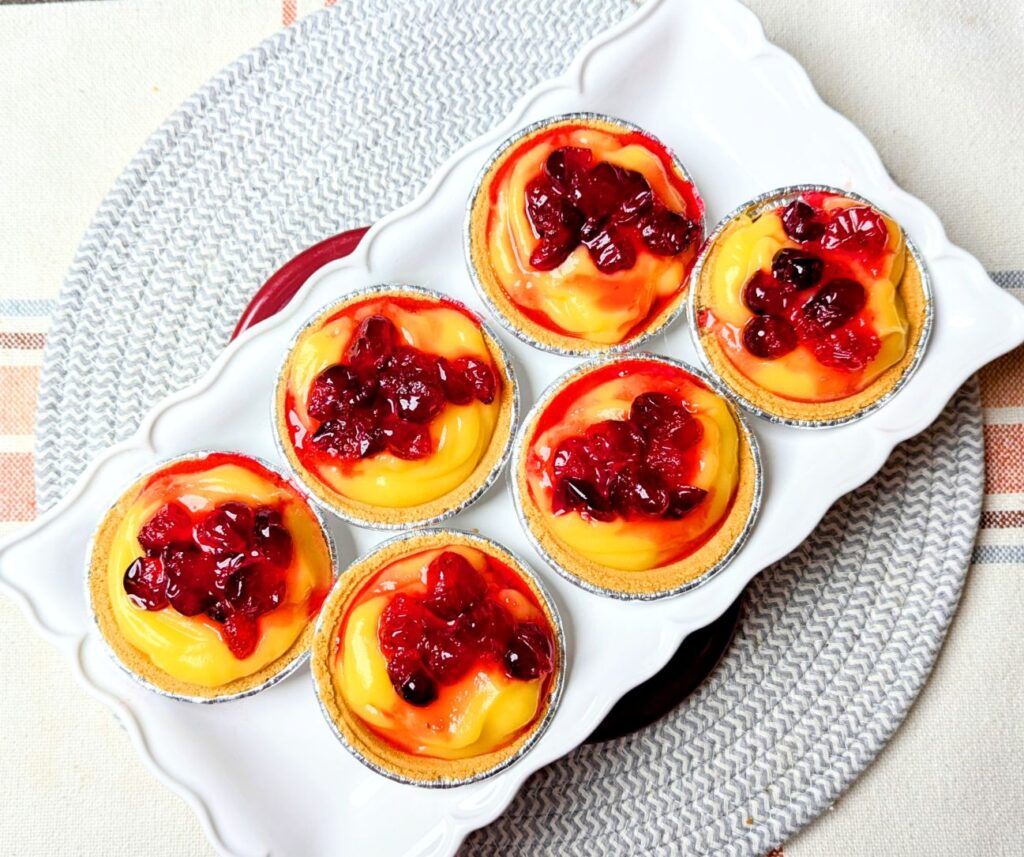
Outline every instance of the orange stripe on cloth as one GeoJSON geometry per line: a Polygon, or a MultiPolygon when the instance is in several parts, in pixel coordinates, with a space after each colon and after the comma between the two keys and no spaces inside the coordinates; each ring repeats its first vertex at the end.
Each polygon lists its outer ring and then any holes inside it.
{"type": "Polygon", "coordinates": [[[764,857],[784,857],[784,854],[781,848],[775,849],[769,852],[764,857]]]}
{"type": "Polygon", "coordinates": [[[983,407],[991,408],[1000,407],[1016,407],[1024,405],[1024,348],[1018,348],[989,364],[980,371],[981,394],[983,407]]]}
{"type": "Polygon", "coordinates": [[[4,403],[0,407],[0,434],[19,435],[32,434],[34,429],[36,400],[40,369],[36,366],[0,366],[0,399],[4,403]]]}
{"type": "Polygon", "coordinates": [[[1018,493],[1024,491],[1024,425],[1018,424],[1003,424],[984,426],[985,449],[986,493],[1018,493]]]}
{"type": "Polygon", "coordinates": [[[336,0],[325,0],[325,8],[332,7],[336,4],[336,0]]]}
{"type": "Polygon", "coordinates": [[[35,516],[35,497],[33,477],[33,455],[29,453],[0,453],[0,521],[9,522],[20,522],[33,520],[35,516]]]}
{"type": "Polygon", "coordinates": [[[282,0],[282,24],[286,27],[291,25],[295,22],[297,15],[297,0],[282,0]]]}

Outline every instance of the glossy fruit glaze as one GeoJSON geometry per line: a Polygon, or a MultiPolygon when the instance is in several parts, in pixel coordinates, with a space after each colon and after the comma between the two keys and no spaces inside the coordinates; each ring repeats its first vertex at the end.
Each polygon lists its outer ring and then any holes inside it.
{"type": "Polygon", "coordinates": [[[731,362],[750,379],[780,395],[799,401],[830,401],[859,392],[904,355],[907,344],[907,321],[897,289],[905,267],[905,247],[900,228],[872,207],[838,194],[815,192],[763,213],[753,222],[745,215],[721,236],[719,253],[711,256],[712,297],[699,319],[702,328],[714,330],[731,362]]]}
{"type": "Polygon", "coordinates": [[[355,302],[332,314],[301,338],[295,349],[285,400],[285,416],[292,445],[301,463],[333,489],[354,500],[382,506],[408,506],[434,499],[453,489],[471,473],[488,447],[500,405],[501,377],[483,337],[478,319],[456,303],[420,297],[386,296],[355,302]]]}
{"type": "Polygon", "coordinates": [[[694,188],[678,172],[668,151],[651,137],[638,131],[597,129],[577,121],[558,123],[515,146],[491,178],[486,231],[491,268],[507,296],[527,318],[555,333],[611,345],[639,335],[683,290],[700,242],[703,205],[694,188]]]}
{"type": "Polygon", "coordinates": [[[536,597],[513,568],[492,554],[471,546],[456,544],[448,547],[421,551],[391,561],[366,583],[349,605],[339,627],[334,668],[335,685],[352,708],[380,737],[406,752],[441,758],[465,758],[504,747],[535,723],[552,682],[556,663],[555,632],[536,597]]]}
{"type": "Polygon", "coordinates": [[[212,687],[255,671],[284,652],[318,610],[331,583],[332,569],[326,543],[310,507],[289,483],[254,460],[240,455],[216,453],[171,464],[149,477],[119,523],[110,551],[111,598],[115,616],[131,642],[172,675],[212,687]]]}
{"type": "Polygon", "coordinates": [[[588,372],[560,389],[536,420],[524,457],[530,498],[549,530],[570,550],[608,567],[637,571],[659,567],[685,558],[712,538],[731,508],[738,482],[741,431],[728,404],[700,380],[676,366],[639,358],[610,363],[588,372]]]}

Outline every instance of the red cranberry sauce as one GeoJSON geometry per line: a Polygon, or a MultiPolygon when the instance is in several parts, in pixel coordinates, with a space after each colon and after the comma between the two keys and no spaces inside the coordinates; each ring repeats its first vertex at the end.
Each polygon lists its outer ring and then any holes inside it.
{"type": "MultiPolygon", "coordinates": [[[[443,551],[430,560],[422,586],[403,587],[393,595],[381,615],[378,627],[380,649],[387,661],[388,674],[397,693],[409,704],[423,708],[436,700],[442,687],[455,685],[479,665],[495,665],[509,677],[520,680],[543,679],[553,673],[555,660],[553,633],[546,621],[518,621],[498,596],[500,590],[513,589],[541,613],[538,600],[512,569],[488,554],[486,573],[482,574],[463,555],[455,551],[443,551]]],[[[379,582],[380,574],[363,592],[392,591],[379,582]]]]}
{"type": "Polygon", "coordinates": [[[540,461],[535,449],[533,464],[551,487],[552,508],[556,516],[575,512],[586,520],[609,521],[621,518],[629,520],[680,520],[702,502],[708,493],[691,483],[699,467],[699,445],[704,429],[671,381],[678,381],[679,370],[661,364],[638,361],[614,363],[588,374],[559,392],[537,424],[535,438],[564,419],[573,403],[583,394],[615,378],[627,378],[638,372],[655,380],[650,389],[635,396],[624,419],[609,419],[588,426],[579,433],[561,438],[546,461],[540,461]]]}
{"type": "MultiPolygon", "coordinates": [[[[282,523],[281,506],[253,505],[236,500],[195,513],[177,499],[170,499],[145,522],[136,537],[144,554],[132,562],[124,573],[123,585],[130,601],[141,609],[156,611],[172,607],[184,616],[204,616],[221,626],[222,636],[234,656],[242,660],[252,654],[260,639],[259,618],[279,606],[285,597],[286,574],[293,557],[292,537],[282,523]]],[[[200,460],[181,462],[154,476],[147,484],[147,488],[170,475],[204,471],[223,463],[238,463],[235,457],[215,453],[200,460]]],[[[247,459],[244,465],[277,484],[283,484],[281,478],[247,459]]]]}
{"type": "MultiPolygon", "coordinates": [[[[307,398],[307,415],[315,423],[307,444],[305,427],[296,414],[290,394],[287,407],[293,443],[299,454],[310,452],[340,462],[355,462],[386,450],[399,458],[411,460],[426,458],[434,451],[428,425],[450,403],[461,406],[477,400],[489,405],[498,394],[500,382],[493,366],[470,354],[453,359],[428,353],[404,343],[396,326],[387,314],[390,306],[410,311],[437,308],[438,302],[404,297],[371,300],[347,307],[326,321],[325,325],[342,317],[360,318],[359,324],[341,356],[341,361],[322,371],[311,384],[307,398]]],[[[444,302],[440,305],[457,309],[478,324],[478,319],[454,303],[444,302]]]]}
{"type": "Polygon", "coordinates": [[[824,204],[832,195],[812,192],[776,211],[787,237],[799,246],[781,249],[772,260],[771,271],[759,271],[743,286],[743,302],[753,314],[740,335],[744,348],[756,358],[776,360],[804,344],[822,366],[848,372],[862,371],[881,348],[865,310],[868,295],[857,274],[866,270],[873,277],[882,272],[890,239],[887,223],[880,213],[866,205],[826,210],[824,204]]]}

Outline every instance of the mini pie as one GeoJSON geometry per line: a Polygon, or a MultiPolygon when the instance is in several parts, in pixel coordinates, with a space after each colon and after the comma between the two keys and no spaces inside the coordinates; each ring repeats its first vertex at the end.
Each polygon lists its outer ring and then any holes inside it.
{"type": "Polygon", "coordinates": [[[529,537],[557,571],[585,588],[622,598],[650,599],[678,593],[724,565],[743,541],[760,501],[761,479],[756,442],[729,401],[714,391],[696,370],[657,355],[637,353],[584,365],[557,380],[532,410],[517,437],[513,467],[513,497],[529,537]]]}
{"type": "Polygon", "coordinates": [[[717,375],[752,409],[776,420],[804,426],[836,425],[861,417],[888,398],[909,376],[923,350],[932,317],[926,273],[899,225],[864,199],[832,189],[817,187],[775,190],[727,217],[712,235],[694,272],[693,321],[698,343],[717,375]]]}
{"type": "Polygon", "coordinates": [[[512,763],[541,735],[560,692],[564,655],[560,627],[551,603],[531,573],[505,549],[481,537],[455,531],[421,530],[386,543],[345,571],[327,599],[314,641],[312,661],[314,680],[323,711],[342,742],[363,762],[387,777],[420,785],[449,786],[480,779],[512,763]]]}
{"type": "Polygon", "coordinates": [[[496,475],[507,454],[517,413],[516,385],[507,355],[478,317],[456,301],[422,288],[384,286],[356,293],[322,311],[300,331],[287,356],[276,387],[274,420],[279,444],[291,467],[313,495],[343,518],[366,527],[393,528],[436,521],[456,512],[478,497],[496,475]]]}
{"type": "Polygon", "coordinates": [[[550,119],[521,131],[504,143],[482,174],[472,198],[468,222],[468,265],[478,287],[500,318],[520,337],[543,349],[580,354],[626,349],[665,326],[680,311],[704,231],[703,203],[681,164],[665,146],[648,133],[619,120],[587,114],[576,114],[550,119]]]}
{"type": "Polygon", "coordinates": [[[120,664],[151,688],[188,701],[215,701],[250,694],[288,673],[308,653],[315,617],[330,588],[334,573],[333,549],[320,520],[302,494],[283,477],[255,459],[238,454],[213,452],[191,455],[165,464],[136,481],[104,516],[93,540],[88,576],[88,594],[100,632],[120,664]]]}

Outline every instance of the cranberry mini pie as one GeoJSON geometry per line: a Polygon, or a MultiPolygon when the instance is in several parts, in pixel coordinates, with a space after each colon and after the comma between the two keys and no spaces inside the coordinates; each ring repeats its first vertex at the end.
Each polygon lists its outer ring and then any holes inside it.
{"type": "Polygon", "coordinates": [[[637,353],[585,365],[558,379],[531,411],[517,437],[513,462],[513,497],[529,537],[560,573],[589,589],[624,598],[656,598],[677,593],[726,564],[744,540],[759,503],[761,488],[760,464],[756,443],[732,404],[713,389],[704,377],[686,365],[652,354],[637,353]]]}
{"type": "Polygon", "coordinates": [[[505,142],[481,175],[470,204],[467,247],[470,270],[484,297],[512,330],[532,344],[550,350],[581,354],[628,348],[667,324],[682,307],[691,269],[703,238],[703,204],[687,173],[670,151],[650,134],[620,120],[588,114],[573,114],[544,121],[521,131],[505,142]]]}
{"type": "Polygon", "coordinates": [[[932,313],[927,277],[921,261],[898,224],[863,198],[827,187],[802,187],[770,192],[727,217],[712,235],[694,271],[692,319],[698,344],[716,373],[751,409],[782,422],[811,427],[841,424],[865,415],[890,397],[910,375],[924,349],[932,313]]]}
{"type": "Polygon", "coordinates": [[[308,652],[314,621],[334,576],[333,548],[319,518],[301,493],[283,477],[255,459],[234,453],[200,453],[169,462],[136,481],[104,516],[93,541],[87,587],[96,622],[111,651],[126,669],[153,689],[191,701],[215,701],[250,694],[288,673],[308,652]]]}
{"type": "Polygon", "coordinates": [[[348,521],[368,526],[386,528],[434,521],[458,511],[484,491],[506,457],[517,409],[516,388],[510,364],[500,345],[474,314],[458,303],[435,292],[409,287],[379,287],[352,295],[319,313],[300,331],[287,356],[275,392],[275,427],[282,451],[301,480],[318,499],[348,521]]]}
{"type": "Polygon", "coordinates": [[[312,663],[316,689],[325,714],[340,739],[362,761],[387,777],[420,785],[449,786],[479,779],[508,765],[539,737],[560,694],[564,655],[560,627],[551,603],[530,571],[503,548],[483,538],[456,531],[423,530],[387,542],[345,571],[327,601],[315,636],[312,663]]]}

